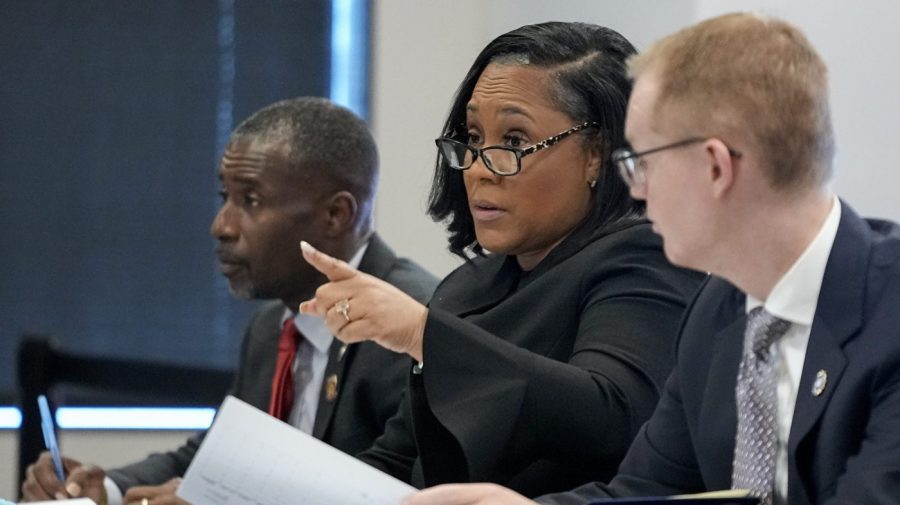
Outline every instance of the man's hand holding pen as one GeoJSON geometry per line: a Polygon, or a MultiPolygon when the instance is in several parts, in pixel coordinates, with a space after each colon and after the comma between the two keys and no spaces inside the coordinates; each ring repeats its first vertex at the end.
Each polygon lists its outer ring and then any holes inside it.
{"type": "Polygon", "coordinates": [[[25,501],[35,501],[87,497],[99,504],[105,504],[107,500],[104,484],[105,472],[100,468],[94,465],[85,465],[75,460],[63,457],[62,462],[67,476],[65,481],[61,482],[57,476],[50,452],[45,450],[35,463],[27,467],[26,478],[22,485],[23,497],[25,501]]]}

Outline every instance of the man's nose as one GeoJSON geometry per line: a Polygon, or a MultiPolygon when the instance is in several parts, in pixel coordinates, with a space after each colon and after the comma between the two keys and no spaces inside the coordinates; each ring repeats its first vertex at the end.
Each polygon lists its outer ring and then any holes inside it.
{"type": "Polygon", "coordinates": [[[231,205],[226,201],[219,209],[212,222],[210,228],[210,234],[217,239],[221,241],[232,239],[237,236],[237,230],[233,223],[233,219],[230,219],[231,215],[231,205]]]}

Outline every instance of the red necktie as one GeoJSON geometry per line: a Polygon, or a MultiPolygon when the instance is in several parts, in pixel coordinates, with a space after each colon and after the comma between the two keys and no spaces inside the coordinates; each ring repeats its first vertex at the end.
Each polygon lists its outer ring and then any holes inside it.
{"type": "Polygon", "coordinates": [[[294,381],[292,369],[301,335],[295,326],[293,318],[289,318],[284,324],[279,341],[275,371],[272,382],[272,389],[269,410],[269,414],[285,422],[289,417],[294,400],[294,381]]]}

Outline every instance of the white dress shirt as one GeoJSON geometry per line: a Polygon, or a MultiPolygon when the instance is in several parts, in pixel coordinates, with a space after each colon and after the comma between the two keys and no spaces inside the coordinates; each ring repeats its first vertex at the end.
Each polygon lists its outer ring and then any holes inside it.
{"type": "MultiPolygon", "coordinates": [[[[294,317],[294,323],[304,338],[299,344],[293,367],[295,398],[288,420],[289,424],[308,434],[312,434],[321,390],[329,357],[329,351],[334,338],[321,318],[297,313],[294,317]]],[[[116,484],[107,476],[104,481],[108,499],[108,505],[122,505],[123,495],[116,484]]],[[[347,263],[357,269],[368,246],[366,241],[347,263]]],[[[295,313],[287,307],[278,327],[283,327],[284,322],[295,313]]]]}
{"type": "MultiPolygon", "coordinates": [[[[330,348],[334,338],[321,317],[296,313],[294,317],[294,324],[304,338],[299,344],[292,370],[293,371],[295,398],[288,420],[289,424],[308,434],[312,434],[326,368],[328,363],[330,348]]],[[[365,243],[348,262],[353,268],[357,268],[369,243],[365,243]]],[[[286,307],[280,327],[294,312],[286,307]]]]}
{"type": "Polygon", "coordinates": [[[788,474],[788,461],[787,446],[797,394],[812,324],[826,266],[837,231],[841,213],[841,204],[835,195],[831,211],[817,234],[805,250],[776,284],[764,303],[748,295],[746,303],[747,312],[761,305],[770,313],[792,323],[787,332],[769,348],[772,357],[781,357],[777,375],[778,443],[776,456],[774,504],[787,504],[788,474]]]}

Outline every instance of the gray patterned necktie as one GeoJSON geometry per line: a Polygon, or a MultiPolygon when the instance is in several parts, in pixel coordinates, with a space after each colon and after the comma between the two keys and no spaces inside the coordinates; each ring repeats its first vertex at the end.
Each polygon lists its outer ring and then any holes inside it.
{"type": "Polygon", "coordinates": [[[761,505],[771,505],[773,500],[777,435],[777,359],[769,354],[770,345],[787,331],[791,323],[774,316],[758,306],[749,313],[745,330],[743,351],[736,384],[737,422],[736,442],[733,462],[732,485],[733,489],[749,489],[752,496],[759,497],[761,505]]]}

